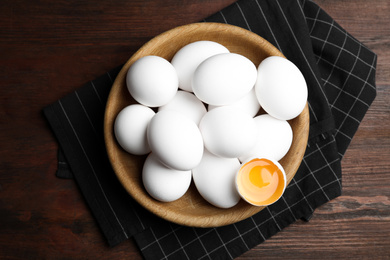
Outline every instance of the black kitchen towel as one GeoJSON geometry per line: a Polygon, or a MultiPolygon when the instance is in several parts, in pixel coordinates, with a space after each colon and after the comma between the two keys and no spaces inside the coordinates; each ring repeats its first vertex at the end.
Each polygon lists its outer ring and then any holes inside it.
{"type": "Polygon", "coordinates": [[[59,153],[59,168],[57,175],[66,177],[73,176],[110,245],[115,245],[130,237],[134,238],[145,259],[233,259],[257,245],[300,218],[309,218],[316,208],[341,194],[342,187],[341,160],[361,121],[376,95],[375,81],[376,55],[342,28],[314,2],[306,0],[240,0],[203,21],[227,23],[242,27],[258,34],[269,41],[282,51],[284,55],[298,66],[304,75],[309,88],[310,132],[309,141],[301,166],[280,200],[252,217],[234,224],[216,228],[196,228],[186,227],[165,221],[151,214],[140,206],[124,191],[113,172],[107,157],[103,137],[103,123],[105,104],[113,81],[121,66],[90,82],[81,88],[45,108],[44,112],[58,140],[63,153],[59,153]]]}

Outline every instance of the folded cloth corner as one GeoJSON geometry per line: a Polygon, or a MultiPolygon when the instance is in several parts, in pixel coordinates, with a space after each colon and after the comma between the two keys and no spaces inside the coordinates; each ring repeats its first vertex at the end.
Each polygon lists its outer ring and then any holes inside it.
{"type": "Polygon", "coordinates": [[[306,0],[240,0],[204,20],[204,22],[213,22],[226,23],[242,27],[258,34],[273,44],[302,71],[307,82],[309,93],[308,99],[311,125],[308,145],[301,165],[281,200],[248,219],[227,226],[212,228],[198,228],[186,227],[165,221],[151,214],[135,202],[125,191],[116,178],[106,154],[103,135],[103,126],[105,106],[112,83],[121,67],[116,68],[45,108],[44,113],[49,122],[63,152],[59,156],[59,170],[56,174],[65,177],[74,177],[109,245],[113,246],[130,237],[134,238],[145,259],[197,259],[205,257],[213,259],[232,259],[251,249],[299,219],[309,219],[316,208],[340,195],[342,190],[341,160],[361,121],[376,95],[375,76],[377,55],[370,50],[346,31],[314,2],[306,0]]]}

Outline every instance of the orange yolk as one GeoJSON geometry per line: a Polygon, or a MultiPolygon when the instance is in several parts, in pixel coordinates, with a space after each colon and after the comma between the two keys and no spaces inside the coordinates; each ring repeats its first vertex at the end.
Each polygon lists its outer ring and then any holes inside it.
{"type": "Polygon", "coordinates": [[[242,197],[251,204],[259,206],[263,206],[271,204],[278,200],[284,192],[285,184],[285,176],[282,170],[274,163],[270,160],[264,158],[260,159],[256,158],[244,164],[240,169],[237,176],[237,188],[242,197]]]}

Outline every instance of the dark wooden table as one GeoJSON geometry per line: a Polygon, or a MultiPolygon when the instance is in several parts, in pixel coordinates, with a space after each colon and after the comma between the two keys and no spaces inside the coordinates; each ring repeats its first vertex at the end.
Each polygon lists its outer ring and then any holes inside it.
{"type": "MultiPolygon", "coordinates": [[[[129,240],[113,248],[108,247],[78,189],[73,180],[63,180],[55,178],[57,143],[42,114],[42,108],[78,88],[82,85],[125,61],[144,43],[159,33],[179,25],[199,21],[230,4],[235,0],[196,0],[188,1],[166,0],[57,1],[1,0],[0,5],[0,230],[0,259],[142,259],[133,241],[129,240]]],[[[390,258],[390,2],[386,0],[318,0],[318,4],[349,32],[379,55],[376,77],[378,95],[363,121],[342,162],[343,172],[343,195],[319,208],[309,223],[299,221],[243,255],[239,259],[340,259],[350,258],[379,259],[390,258]]]]}

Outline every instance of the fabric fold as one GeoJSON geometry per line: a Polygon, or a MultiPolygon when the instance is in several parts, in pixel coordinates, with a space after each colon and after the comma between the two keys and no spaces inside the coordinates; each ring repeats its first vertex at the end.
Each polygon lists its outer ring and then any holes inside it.
{"type": "Polygon", "coordinates": [[[110,246],[114,246],[143,229],[143,223],[154,216],[139,206],[124,189],[116,177],[107,156],[104,142],[103,131],[105,105],[113,81],[120,70],[120,66],[84,86],[72,93],[45,108],[44,113],[51,126],[63,152],[64,158],[59,163],[60,168],[69,168],[80,189],[110,246]],[[69,166],[64,166],[67,161],[69,166]]]}

